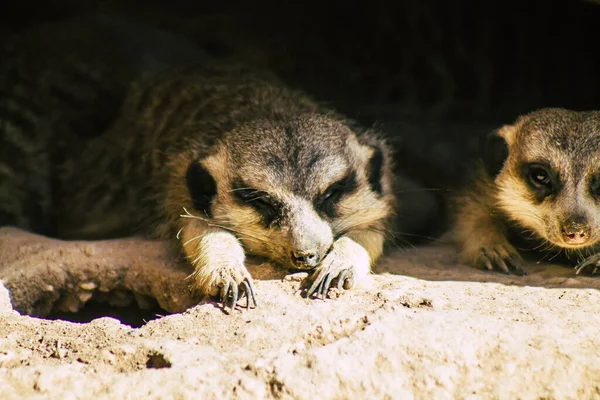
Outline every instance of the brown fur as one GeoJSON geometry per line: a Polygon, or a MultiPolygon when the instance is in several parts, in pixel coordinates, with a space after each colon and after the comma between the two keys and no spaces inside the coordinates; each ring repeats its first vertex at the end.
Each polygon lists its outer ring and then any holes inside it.
{"type": "Polygon", "coordinates": [[[314,270],[321,294],[336,277],[346,288],[361,280],[381,254],[388,223],[394,206],[388,151],[383,142],[369,132],[358,132],[344,119],[327,110],[323,110],[302,94],[286,88],[269,74],[221,64],[196,64],[174,69],[136,84],[122,111],[122,116],[108,132],[70,160],[64,170],[60,233],[64,237],[84,237],[95,238],[137,231],[165,238],[178,237],[183,251],[194,267],[195,287],[205,294],[228,296],[226,289],[252,281],[244,265],[245,253],[267,258],[287,267],[293,267],[292,255],[315,249],[322,260],[314,270]],[[206,171],[214,181],[216,190],[205,209],[196,209],[186,176],[191,167],[199,171],[206,171]],[[339,198],[334,207],[336,216],[330,217],[316,209],[315,201],[334,183],[351,173],[355,172],[355,188],[339,198]],[[252,199],[245,204],[236,193],[238,185],[261,191],[281,205],[276,218],[266,226],[252,199]],[[371,163],[380,151],[384,162],[375,169],[377,183],[372,182],[371,163]]]}
{"type": "Polygon", "coordinates": [[[519,243],[519,248],[544,251],[551,255],[562,253],[569,259],[582,258],[596,254],[600,237],[599,193],[596,186],[600,177],[600,112],[578,112],[562,109],[542,109],[519,118],[514,125],[506,125],[495,134],[504,141],[508,154],[496,176],[490,176],[483,166],[485,161],[478,166],[471,186],[455,198],[455,219],[450,235],[460,246],[460,261],[467,264],[505,271],[521,272],[522,259],[515,245],[519,243]],[[531,175],[539,176],[537,165],[549,172],[551,181],[548,186],[537,184],[531,175]]]}

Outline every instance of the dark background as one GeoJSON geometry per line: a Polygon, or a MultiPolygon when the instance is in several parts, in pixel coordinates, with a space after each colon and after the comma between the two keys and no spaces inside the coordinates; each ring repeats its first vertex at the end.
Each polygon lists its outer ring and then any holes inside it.
{"type": "Polygon", "coordinates": [[[398,145],[397,160],[399,168],[420,178],[427,186],[440,187],[449,185],[462,176],[477,151],[475,137],[536,108],[556,106],[580,110],[598,108],[600,93],[600,66],[596,56],[600,37],[600,6],[583,0],[559,1],[434,1],[414,0],[346,2],[336,1],[227,1],[213,2],[185,0],[157,1],[34,1],[10,2],[0,15],[0,39],[40,23],[95,11],[129,16],[186,34],[214,56],[234,58],[274,70],[291,85],[302,88],[313,96],[366,125],[376,124],[398,145]]]}

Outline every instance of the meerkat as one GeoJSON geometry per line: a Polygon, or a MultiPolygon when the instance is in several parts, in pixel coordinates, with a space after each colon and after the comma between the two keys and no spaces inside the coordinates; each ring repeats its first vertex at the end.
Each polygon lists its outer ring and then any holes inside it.
{"type": "Polygon", "coordinates": [[[323,109],[301,92],[289,89],[270,73],[236,65],[208,62],[177,67],[134,84],[118,119],[108,131],[71,157],[60,176],[62,191],[59,196],[59,236],[67,238],[97,238],[130,232],[141,232],[155,237],[177,239],[179,247],[193,268],[192,286],[205,296],[218,296],[225,307],[235,308],[239,296],[247,296],[246,307],[257,306],[252,278],[245,266],[246,255],[262,257],[285,267],[312,272],[312,285],[306,293],[324,297],[331,286],[348,289],[363,280],[382,253],[388,225],[395,205],[392,184],[389,149],[379,136],[367,130],[362,130],[332,111],[323,109]]]}
{"type": "Polygon", "coordinates": [[[52,193],[55,189],[54,166],[60,164],[66,147],[80,147],[82,143],[106,130],[119,111],[129,83],[133,78],[155,73],[168,66],[205,58],[204,53],[185,37],[135,21],[111,15],[97,14],[76,17],[43,24],[16,34],[0,45],[0,225],[10,225],[47,235],[54,235],[52,193]]]}
{"type": "Polygon", "coordinates": [[[489,135],[486,139],[482,157],[469,187],[454,199],[455,209],[454,221],[449,236],[460,247],[459,260],[464,263],[506,273],[525,274],[522,255],[517,249],[536,251],[562,256],[568,260],[579,262],[575,268],[578,273],[589,267],[594,267],[594,274],[600,263],[600,111],[579,112],[557,108],[547,108],[519,117],[513,125],[506,125],[489,135]]]}

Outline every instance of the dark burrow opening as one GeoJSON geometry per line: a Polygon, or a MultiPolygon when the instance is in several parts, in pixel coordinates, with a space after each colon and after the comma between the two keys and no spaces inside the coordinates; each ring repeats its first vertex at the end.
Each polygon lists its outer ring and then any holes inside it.
{"type": "Polygon", "coordinates": [[[133,328],[138,328],[143,326],[150,321],[164,316],[170,314],[169,312],[160,307],[155,299],[147,296],[143,296],[126,291],[120,290],[108,292],[102,292],[96,291],[88,301],[76,312],[69,311],[65,311],[65,306],[61,307],[61,298],[57,303],[58,307],[54,307],[49,314],[41,318],[51,320],[61,320],[78,323],[87,323],[99,318],[106,317],[114,318],[118,320],[123,324],[127,325],[133,328]]]}

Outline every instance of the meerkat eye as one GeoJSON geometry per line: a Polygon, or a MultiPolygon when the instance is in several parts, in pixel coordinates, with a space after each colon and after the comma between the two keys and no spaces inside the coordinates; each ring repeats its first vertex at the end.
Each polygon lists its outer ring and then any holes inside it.
{"type": "Polygon", "coordinates": [[[335,217],[335,206],[344,195],[351,193],[357,188],[356,173],[352,172],[343,178],[329,186],[322,194],[315,199],[314,204],[315,208],[331,218],[335,217]]]}
{"type": "Polygon", "coordinates": [[[266,225],[269,225],[277,219],[281,213],[281,204],[270,196],[267,192],[250,188],[241,188],[237,189],[234,189],[233,193],[243,202],[253,207],[261,216],[266,225]]]}
{"type": "Polygon", "coordinates": [[[320,201],[325,201],[330,200],[335,202],[340,196],[340,188],[335,184],[331,186],[320,196],[320,201]]]}
{"type": "Polygon", "coordinates": [[[528,173],[531,184],[539,188],[545,188],[549,189],[552,188],[552,180],[549,172],[542,166],[538,164],[531,164],[529,167],[529,171],[528,173]]]}
{"type": "Polygon", "coordinates": [[[245,201],[250,204],[254,207],[259,211],[261,215],[269,215],[277,213],[277,204],[267,197],[258,197],[245,201]]]}

